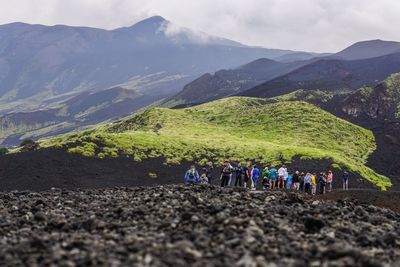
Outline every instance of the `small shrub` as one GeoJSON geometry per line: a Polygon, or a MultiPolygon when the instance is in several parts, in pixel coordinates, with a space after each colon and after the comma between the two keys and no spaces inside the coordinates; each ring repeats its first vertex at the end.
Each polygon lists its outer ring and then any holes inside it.
{"type": "Polygon", "coordinates": [[[0,147],[0,155],[4,155],[8,153],[10,151],[6,148],[2,147],[1,149],[0,147]]]}
{"type": "Polygon", "coordinates": [[[37,149],[38,149],[39,146],[40,145],[31,139],[26,139],[22,141],[20,145],[22,147],[22,151],[33,151],[37,149]]]}
{"type": "Polygon", "coordinates": [[[153,173],[152,172],[148,173],[149,177],[152,178],[157,178],[158,177],[156,173],[153,173]]]}
{"type": "Polygon", "coordinates": [[[36,143],[31,139],[24,139],[20,144],[21,147],[24,147],[28,145],[32,145],[36,143]]]}

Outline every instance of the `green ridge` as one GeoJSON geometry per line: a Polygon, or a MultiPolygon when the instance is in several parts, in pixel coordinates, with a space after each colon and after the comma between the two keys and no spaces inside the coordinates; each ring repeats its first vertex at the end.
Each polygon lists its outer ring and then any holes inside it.
{"type": "Polygon", "coordinates": [[[62,147],[70,152],[80,153],[86,156],[107,157],[116,157],[120,155],[130,155],[136,160],[155,157],[166,157],[166,163],[178,163],[183,160],[193,160],[204,161],[210,159],[217,161],[227,158],[234,160],[251,159],[266,163],[290,162],[295,155],[305,159],[328,159],[335,163],[333,167],[348,169],[359,174],[384,190],[391,186],[390,179],[377,173],[365,166],[368,156],[375,150],[376,146],[373,134],[367,130],[338,118],[310,104],[303,102],[286,102],[270,103],[266,100],[255,98],[231,97],[184,109],[152,108],[125,120],[100,126],[92,130],[73,134],[68,134],[40,141],[42,147],[62,147]]]}

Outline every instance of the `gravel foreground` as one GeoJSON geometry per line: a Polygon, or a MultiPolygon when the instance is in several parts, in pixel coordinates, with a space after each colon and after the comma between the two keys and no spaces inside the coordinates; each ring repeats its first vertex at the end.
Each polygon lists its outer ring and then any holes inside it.
{"type": "Polygon", "coordinates": [[[400,266],[400,214],[370,205],[361,205],[345,200],[322,202],[297,193],[279,191],[252,193],[236,189],[223,189],[212,186],[161,186],[146,188],[121,188],[74,191],[56,190],[40,193],[20,192],[0,193],[0,266],[248,266],[400,266]]]}

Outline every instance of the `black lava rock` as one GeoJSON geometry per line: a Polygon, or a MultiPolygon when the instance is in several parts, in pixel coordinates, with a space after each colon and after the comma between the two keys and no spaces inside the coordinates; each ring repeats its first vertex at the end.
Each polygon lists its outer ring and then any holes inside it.
{"type": "Polygon", "coordinates": [[[64,190],[54,190],[39,193],[19,192],[0,193],[0,266],[196,266],[387,266],[396,266],[400,257],[400,225],[398,213],[368,205],[359,205],[349,200],[339,202],[316,200],[304,195],[282,191],[250,192],[239,189],[223,189],[212,186],[175,186],[171,185],[145,188],[118,188],[68,191],[64,190]]]}

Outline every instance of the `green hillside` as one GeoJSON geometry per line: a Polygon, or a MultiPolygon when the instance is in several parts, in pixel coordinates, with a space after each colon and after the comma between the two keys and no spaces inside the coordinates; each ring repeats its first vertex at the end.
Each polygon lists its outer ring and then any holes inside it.
{"type": "Polygon", "coordinates": [[[121,155],[129,155],[136,160],[141,160],[146,158],[165,157],[165,163],[178,163],[183,160],[205,161],[209,159],[217,161],[227,158],[234,160],[250,159],[265,163],[290,162],[294,156],[299,156],[303,159],[327,159],[333,161],[336,168],[347,168],[361,175],[383,189],[390,187],[391,183],[389,179],[376,173],[365,165],[367,159],[376,147],[373,134],[369,131],[340,119],[310,104],[302,102],[283,102],[268,104],[265,99],[234,97],[219,100],[198,106],[179,110],[160,108],[149,109],[131,118],[111,124],[104,125],[85,132],[65,135],[41,141],[41,147],[50,147],[54,146],[66,149],[70,152],[96,157],[117,157],[121,155]]]}

